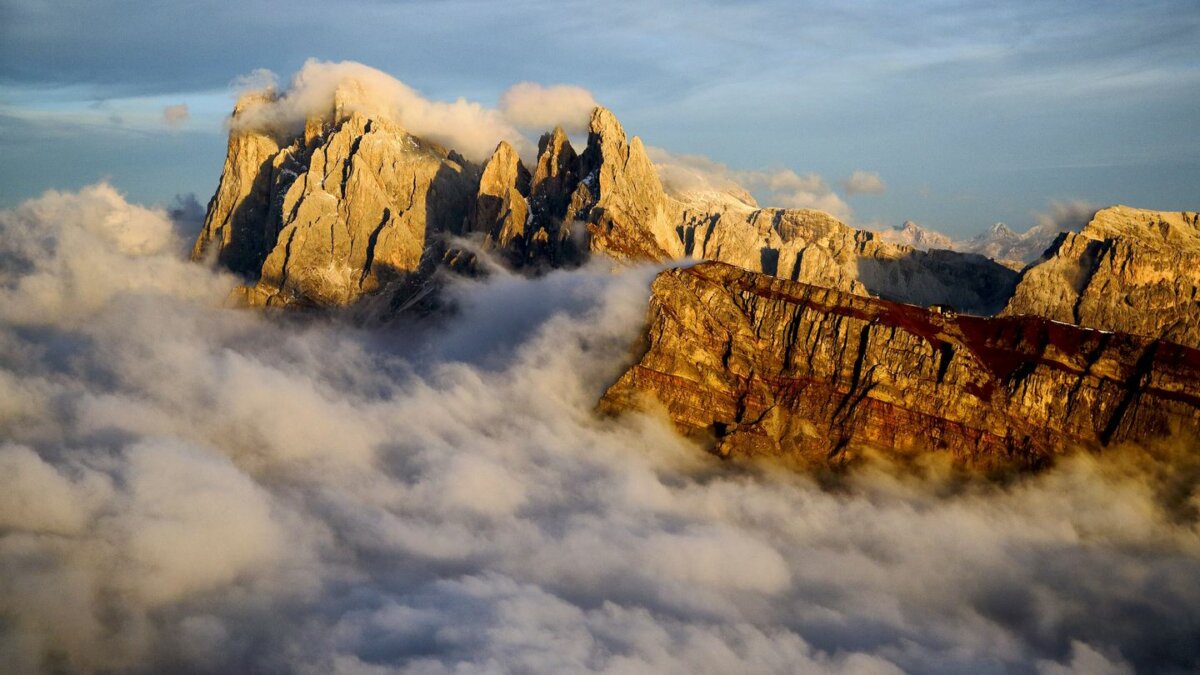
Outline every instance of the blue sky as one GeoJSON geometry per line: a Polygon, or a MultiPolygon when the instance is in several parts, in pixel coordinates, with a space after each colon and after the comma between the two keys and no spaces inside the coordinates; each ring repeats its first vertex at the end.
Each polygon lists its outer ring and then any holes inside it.
{"type": "Polygon", "coordinates": [[[8,206],[48,188],[75,188],[105,177],[135,200],[166,204],[175,194],[194,192],[203,204],[216,186],[224,153],[223,121],[231,106],[231,81],[260,67],[287,77],[309,58],[359,61],[390,73],[435,100],[463,97],[491,106],[510,85],[523,80],[583,85],[648,143],[678,153],[701,153],[737,169],[786,168],[820,174],[833,186],[853,170],[877,171],[888,187],[883,194],[845,195],[857,222],[897,225],[908,218],[960,236],[1002,220],[1020,229],[1056,200],[1174,209],[1200,209],[1200,2],[924,2],[808,3],[779,0],[736,3],[475,2],[291,1],[140,3],[100,0],[0,1],[0,206],[8,206]],[[163,107],[186,103],[190,116],[174,127],[164,122],[163,107]]]}

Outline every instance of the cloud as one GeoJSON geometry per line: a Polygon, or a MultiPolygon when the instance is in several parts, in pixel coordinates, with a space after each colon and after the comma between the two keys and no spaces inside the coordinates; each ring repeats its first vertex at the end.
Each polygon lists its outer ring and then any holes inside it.
{"type": "Polygon", "coordinates": [[[770,196],[770,203],[789,208],[809,208],[824,211],[842,219],[851,220],[851,209],[828,185],[822,177],[814,173],[799,174],[789,169],[775,169],[746,172],[742,172],[745,181],[752,185],[764,187],[770,196]]]}
{"type": "Polygon", "coordinates": [[[205,207],[201,205],[194,193],[180,194],[176,193],[167,211],[168,216],[181,237],[191,240],[197,236],[202,228],[206,212],[205,207]]]}
{"type": "Polygon", "coordinates": [[[1098,209],[1096,205],[1084,200],[1053,201],[1048,208],[1042,211],[1036,211],[1032,213],[1034,224],[1030,231],[1035,231],[1047,233],[1072,232],[1078,232],[1092,219],[1098,209]]]}
{"type": "Polygon", "coordinates": [[[273,74],[258,70],[234,84],[245,91],[240,104],[247,109],[236,121],[237,125],[253,128],[265,127],[295,133],[302,129],[305,119],[313,115],[328,114],[337,104],[345,110],[394,119],[409,132],[459,151],[469,159],[479,162],[486,160],[501,140],[509,141],[526,157],[533,153],[535,146],[517,127],[544,131],[558,124],[571,131],[584,130],[595,101],[586,89],[565,85],[546,87],[528,82],[517,84],[502,95],[498,110],[463,98],[450,102],[430,100],[399,80],[383,72],[356,62],[326,62],[310,58],[292,78],[286,91],[278,92],[273,74]]]}
{"type": "MultiPolygon", "coordinates": [[[[457,150],[476,162],[485,160],[500,140],[508,140],[520,149],[528,150],[530,143],[497,111],[462,98],[452,102],[432,101],[402,82],[383,72],[356,62],[324,62],[310,58],[292,78],[287,89],[276,95],[274,88],[252,92],[253,98],[242,97],[246,110],[236,121],[241,126],[253,128],[263,127],[295,133],[302,129],[306,118],[313,115],[328,114],[339,104],[346,112],[358,111],[371,116],[383,116],[396,121],[410,133],[457,150]]],[[[260,73],[252,79],[265,80],[265,76],[260,73]]]]}
{"type": "Polygon", "coordinates": [[[598,105],[590,91],[581,87],[570,85],[545,86],[531,82],[521,82],[507,89],[499,100],[499,108],[509,121],[518,127],[539,132],[551,129],[560,124],[568,134],[586,132],[592,111],[598,105]]]}
{"type": "Polygon", "coordinates": [[[531,279],[505,274],[450,285],[455,315],[376,328],[221,308],[220,300],[235,281],[188,262],[162,211],[135,206],[103,184],[75,193],[55,193],[0,215],[5,258],[0,338],[0,654],[9,671],[231,672],[262,670],[305,672],[805,672],[857,673],[1194,669],[1200,654],[1189,628],[1200,591],[1196,449],[1186,443],[1069,458],[1050,472],[1001,486],[963,483],[930,467],[924,476],[867,465],[830,491],[804,476],[721,462],[680,438],[657,416],[597,419],[594,402],[627,364],[644,319],[651,268],[613,273],[602,264],[531,279]],[[29,285],[53,288],[108,288],[83,300],[28,290],[29,285]]]}
{"type": "Polygon", "coordinates": [[[842,184],[844,190],[848,195],[863,194],[883,194],[886,190],[886,185],[877,172],[873,172],[860,170],[854,170],[847,178],[843,179],[842,184]]]}
{"type": "Polygon", "coordinates": [[[729,194],[751,206],[763,205],[769,207],[796,208],[809,208],[823,211],[843,220],[852,221],[853,215],[850,206],[833,191],[825,180],[815,173],[801,174],[786,168],[750,170],[736,170],[702,155],[676,155],[660,148],[650,147],[648,151],[668,192],[685,197],[698,193],[711,192],[729,194]],[[756,198],[746,198],[752,192],[756,198]]]}
{"type": "Polygon", "coordinates": [[[164,106],[163,113],[163,121],[167,126],[175,128],[180,126],[189,119],[189,110],[186,103],[164,106]]]}
{"type": "Polygon", "coordinates": [[[6,263],[0,268],[0,318],[11,324],[42,325],[47,323],[87,321],[116,297],[146,293],[169,293],[192,298],[221,298],[224,281],[198,271],[178,256],[187,246],[177,235],[167,212],[128,203],[112,186],[101,182],[74,193],[50,191],[11,210],[0,211],[0,226],[5,234],[0,240],[0,259],[6,263]]]}
{"type": "Polygon", "coordinates": [[[258,68],[234,78],[230,83],[230,88],[237,93],[242,93],[264,91],[274,91],[278,89],[278,76],[270,70],[265,68],[258,68]]]}

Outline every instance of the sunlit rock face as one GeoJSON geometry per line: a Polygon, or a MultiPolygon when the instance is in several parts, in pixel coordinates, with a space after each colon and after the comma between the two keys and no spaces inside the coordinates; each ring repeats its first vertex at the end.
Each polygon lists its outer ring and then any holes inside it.
{"type": "Polygon", "coordinates": [[[433,233],[447,231],[463,221],[475,178],[460,156],[410,135],[385,119],[369,120],[358,112],[343,121],[311,152],[306,170],[294,180],[282,199],[283,224],[275,245],[265,261],[255,295],[269,302],[302,299],[321,305],[346,305],[380,289],[383,285],[418,270],[433,233]]]}
{"type": "Polygon", "coordinates": [[[483,233],[496,248],[507,250],[524,241],[526,234],[525,228],[530,216],[528,200],[531,176],[521,161],[515,149],[508,142],[501,142],[486,163],[468,219],[466,230],[483,233]]]}
{"type": "Polygon", "coordinates": [[[259,279],[243,291],[246,302],[263,305],[348,305],[418,271],[435,234],[461,226],[478,180],[477,170],[456,153],[416,137],[384,117],[369,118],[336,97],[328,114],[310,116],[302,132],[281,145],[269,143],[270,132],[238,127],[237,118],[256,103],[255,99],[240,104],[234,115],[229,154],[218,191],[209,207],[205,225],[192,255],[197,259],[213,254],[232,270],[259,279]]]}
{"type": "Polygon", "coordinates": [[[606,110],[598,109],[592,119],[588,148],[583,157],[584,186],[593,188],[594,203],[581,210],[589,219],[590,249],[620,260],[666,261],[686,257],[722,261],[750,270],[863,295],[871,295],[917,304],[950,306],[975,313],[991,314],[1002,309],[1016,282],[1016,272],[981,256],[947,251],[925,251],[886,242],[873,233],[855,229],[823,212],[810,209],[757,208],[752,198],[714,200],[711,195],[667,195],[637,136],[629,142],[619,122],[606,110]]]}
{"type": "MultiPolygon", "coordinates": [[[[264,130],[242,129],[234,125],[229,135],[227,155],[218,189],[209,203],[203,228],[193,248],[192,257],[199,260],[213,255],[221,265],[241,274],[257,274],[270,245],[267,230],[273,187],[279,176],[273,162],[280,153],[280,143],[274,134],[264,130]]],[[[266,101],[266,95],[251,95],[239,101],[232,115],[235,121],[245,115],[247,110],[266,101]]]]}
{"type": "Polygon", "coordinates": [[[804,465],[842,464],[870,448],[902,456],[939,450],[961,464],[985,470],[1029,469],[1048,465],[1055,456],[1077,448],[1096,448],[1120,441],[1200,429],[1200,352],[1168,342],[1081,328],[1036,318],[982,318],[924,309],[757,274],[718,262],[662,272],[653,284],[643,356],[605,394],[600,408],[612,412],[661,403],[677,426],[691,436],[709,439],[721,455],[765,455],[804,465]]]}
{"type": "Polygon", "coordinates": [[[539,140],[536,170],[531,174],[511,145],[502,141],[486,164],[467,224],[467,232],[483,233],[486,248],[500,252],[504,260],[516,268],[541,269],[572,266],[582,261],[585,251],[580,239],[587,234],[583,223],[577,220],[581,203],[591,200],[583,196],[587,190],[580,190],[579,159],[562,128],[558,126],[539,140]]]}
{"type": "Polygon", "coordinates": [[[1101,210],[1080,233],[1063,233],[1041,261],[1024,271],[1014,295],[1004,310],[1004,315],[1035,315],[1102,329],[1128,332],[1172,341],[1200,348],[1200,214],[1193,212],[1160,212],[1116,206],[1101,210]]]}
{"type": "Polygon", "coordinates": [[[583,185],[591,198],[581,210],[589,216],[590,250],[602,252],[618,260],[641,260],[660,261],[682,258],[685,253],[683,242],[677,233],[681,205],[667,196],[639,137],[627,140],[625,131],[612,113],[602,108],[597,108],[590,121],[588,147],[582,158],[583,185]]]}
{"type": "Polygon", "coordinates": [[[446,258],[448,236],[476,237],[509,266],[533,272],[581,264],[589,255],[601,255],[621,263],[660,262],[691,257],[726,261],[747,269],[855,293],[987,314],[1000,310],[1011,293],[1016,273],[981,257],[942,251],[927,252],[891,244],[815,210],[757,208],[752,197],[713,199],[711,195],[668,195],[639,137],[629,138],[617,118],[604,107],[592,111],[585,150],[578,154],[561,127],[542,135],[531,171],[511,144],[502,141],[482,167],[472,165],[456,152],[414,136],[382,114],[362,112],[360,89],[349,84],[336,90],[327,112],[309,116],[302,129],[282,131],[240,122],[274,100],[269,93],[245,97],[234,110],[226,165],[192,257],[213,260],[253,280],[241,297],[253,305],[352,306],[367,297],[422,284],[446,258]]]}

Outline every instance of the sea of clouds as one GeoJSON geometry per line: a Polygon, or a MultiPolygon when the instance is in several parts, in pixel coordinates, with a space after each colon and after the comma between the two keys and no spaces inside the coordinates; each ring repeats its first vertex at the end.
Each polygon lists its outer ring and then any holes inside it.
{"type": "Polygon", "coordinates": [[[289,317],[223,307],[235,279],[186,261],[187,239],[166,211],[129,204],[114,188],[101,183],[74,193],[52,192],[0,214],[0,662],[9,673],[49,671],[383,673],[569,672],[1104,673],[1188,671],[1200,663],[1200,534],[1194,453],[1127,449],[1102,458],[1077,457],[1044,474],[1003,485],[963,482],[935,470],[922,477],[872,465],[830,484],[765,467],[722,463],[680,438],[654,415],[602,420],[592,413],[597,398],[631,360],[654,269],[612,272],[604,265],[528,279],[502,273],[449,286],[458,313],[367,328],[333,318],[289,317]]]}

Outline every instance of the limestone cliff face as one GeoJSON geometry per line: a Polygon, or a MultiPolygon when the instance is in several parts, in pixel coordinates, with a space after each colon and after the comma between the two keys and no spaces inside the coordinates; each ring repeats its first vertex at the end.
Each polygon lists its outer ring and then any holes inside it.
{"type": "Polygon", "coordinates": [[[528,201],[531,177],[514,148],[506,142],[501,142],[487,162],[483,171],[478,190],[468,216],[467,231],[483,233],[487,242],[496,248],[507,251],[512,250],[518,260],[524,259],[524,245],[526,238],[526,225],[530,218],[530,210],[528,201]]]}
{"type": "Polygon", "coordinates": [[[203,228],[193,248],[192,259],[200,260],[212,255],[221,265],[241,274],[256,274],[265,256],[268,214],[271,204],[271,189],[276,177],[273,161],[280,150],[280,143],[270,132],[237,128],[237,121],[250,110],[268,99],[265,94],[246,96],[236,104],[232,119],[234,125],[229,135],[227,155],[217,191],[209,202],[203,228]]]}
{"type": "Polygon", "coordinates": [[[885,242],[875,234],[854,229],[823,212],[807,209],[757,209],[752,198],[713,200],[704,196],[687,202],[668,195],[639,138],[627,140],[625,132],[611,112],[599,107],[592,116],[587,150],[580,159],[582,179],[576,192],[577,216],[588,220],[589,249],[623,261],[664,261],[687,257],[724,261],[751,270],[864,295],[874,295],[912,303],[951,305],[961,310],[987,314],[998,312],[1011,294],[1017,275],[1013,270],[981,256],[944,251],[922,251],[885,242]]]}
{"type": "Polygon", "coordinates": [[[640,139],[627,140],[624,129],[611,112],[603,108],[596,108],[590,121],[588,147],[582,158],[582,186],[588,190],[591,201],[580,210],[587,215],[591,250],[601,252],[619,260],[650,260],[657,261],[681,258],[686,254],[678,230],[682,209],[678,202],[668,197],[640,139]]]}
{"type": "Polygon", "coordinates": [[[205,225],[194,247],[193,258],[205,259],[214,254],[217,262],[254,280],[240,295],[248,304],[282,306],[337,306],[353,304],[392,283],[405,284],[445,248],[432,246],[438,234],[460,232],[479,181],[478,171],[456,153],[411,135],[384,116],[368,118],[353,101],[363,94],[352,85],[337,89],[327,111],[310,116],[301,131],[290,132],[242,123],[242,118],[270,100],[270,95],[251,96],[240,101],[232,118],[229,150],[219,187],[209,206],[205,225]]]}
{"type": "Polygon", "coordinates": [[[464,220],[475,181],[463,159],[438,146],[418,139],[386,119],[368,119],[358,111],[341,121],[309,152],[307,165],[290,185],[282,199],[282,228],[262,267],[260,279],[252,294],[253,303],[304,303],[320,305],[348,305],[418,270],[433,234],[458,228],[464,220]]]}
{"type": "Polygon", "coordinates": [[[604,394],[602,410],[617,411],[645,406],[657,398],[682,432],[711,440],[722,455],[766,455],[805,465],[847,462],[868,447],[903,456],[935,450],[949,453],[960,463],[982,469],[1035,468],[1076,447],[1089,448],[1181,430],[1200,431],[1200,352],[1167,342],[1086,329],[1035,318],[987,318],[952,315],[771,277],[719,263],[662,272],[653,284],[644,356],[604,394]]]}
{"type": "Polygon", "coordinates": [[[579,159],[562,128],[558,127],[540,138],[535,172],[531,175],[511,146],[503,141],[487,163],[468,220],[468,232],[483,233],[485,246],[502,254],[510,265],[520,268],[553,268],[576,264],[582,260],[583,247],[576,233],[585,234],[584,225],[576,220],[583,197],[574,197],[579,185],[579,159]]]}
{"type": "Polygon", "coordinates": [[[1159,212],[1116,206],[1099,211],[1081,233],[1063,233],[1042,260],[1026,269],[1003,315],[1035,315],[1102,329],[1159,337],[1193,347],[1200,347],[1200,214],[1193,212],[1159,212]]]}

